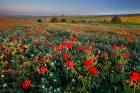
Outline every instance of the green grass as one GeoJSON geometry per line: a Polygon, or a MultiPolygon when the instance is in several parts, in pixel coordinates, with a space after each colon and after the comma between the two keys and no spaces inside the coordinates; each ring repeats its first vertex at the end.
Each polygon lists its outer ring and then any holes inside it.
{"type": "Polygon", "coordinates": [[[90,21],[88,22],[81,22],[81,24],[84,24],[95,25],[108,26],[116,26],[122,28],[130,28],[137,29],[138,28],[139,29],[140,28],[140,24],[136,23],[119,23],[115,24],[117,23],[105,22],[98,22],[94,21],[90,21]]]}

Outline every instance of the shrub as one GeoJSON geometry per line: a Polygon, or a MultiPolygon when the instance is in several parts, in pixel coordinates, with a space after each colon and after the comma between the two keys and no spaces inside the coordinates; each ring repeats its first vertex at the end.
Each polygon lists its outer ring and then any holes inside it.
{"type": "Polygon", "coordinates": [[[106,18],[104,21],[105,22],[107,22],[106,18]]]}
{"type": "Polygon", "coordinates": [[[56,23],[60,21],[55,17],[51,17],[53,18],[49,21],[52,23],[56,23]]]}
{"type": "Polygon", "coordinates": [[[40,19],[38,19],[37,22],[41,23],[43,21],[40,19]]]}
{"type": "Polygon", "coordinates": [[[66,19],[63,18],[62,20],[61,18],[61,22],[66,22],[66,19]]]}
{"type": "Polygon", "coordinates": [[[86,20],[80,20],[80,22],[86,22],[86,20]]]}
{"type": "Polygon", "coordinates": [[[76,21],[74,20],[70,21],[73,23],[76,23],[76,21]]]}
{"type": "Polygon", "coordinates": [[[119,17],[113,17],[111,20],[112,23],[121,23],[121,18],[119,17]]]}

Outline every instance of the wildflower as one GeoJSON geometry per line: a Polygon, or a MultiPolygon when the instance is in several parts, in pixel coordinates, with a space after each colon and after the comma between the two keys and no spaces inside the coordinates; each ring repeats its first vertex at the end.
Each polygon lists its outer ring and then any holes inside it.
{"type": "Polygon", "coordinates": [[[70,60],[66,62],[68,68],[70,68],[74,66],[73,61],[70,60]]]}
{"type": "Polygon", "coordinates": [[[98,40],[94,39],[94,43],[95,42],[98,40]]]}
{"type": "Polygon", "coordinates": [[[78,39],[76,37],[71,37],[73,38],[70,40],[75,41],[78,39]]]}
{"type": "Polygon", "coordinates": [[[47,59],[43,56],[39,56],[38,60],[41,62],[45,62],[46,60],[47,59]]]}
{"type": "Polygon", "coordinates": [[[98,59],[99,58],[98,54],[94,56],[96,57],[94,58],[98,59]]]}
{"type": "Polygon", "coordinates": [[[40,41],[37,40],[35,41],[34,42],[35,45],[40,45],[40,41]]]}
{"type": "Polygon", "coordinates": [[[15,36],[11,39],[15,41],[19,39],[17,38],[19,37],[15,36]]]}
{"type": "Polygon", "coordinates": [[[107,54],[106,53],[102,53],[101,57],[102,56],[104,58],[106,58],[107,54]]]}
{"type": "Polygon", "coordinates": [[[86,49],[89,49],[89,46],[85,46],[86,49]]]}
{"type": "Polygon", "coordinates": [[[123,45],[122,44],[118,47],[121,49],[123,49],[123,45]]]}
{"type": "Polygon", "coordinates": [[[131,73],[130,80],[133,81],[138,81],[140,78],[140,73],[132,71],[131,73]]]}
{"type": "Polygon", "coordinates": [[[0,44],[0,48],[1,47],[4,45],[0,44]]]}
{"type": "Polygon", "coordinates": [[[97,74],[97,68],[93,67],[89,67],[89,71],[94,74],[97,74]]]}
{"type": "Polygon", "coordinates": [[[48,44],[49,40],[45,40],[44,43],[47,44],[48,44]]]}
{"type": "Polygon", "coordinates": [[[92,59],[89,59],[85,61],[84,64],[84,65],[88,67],[92,66],[93,62],[94,63],[92,59]]]}
{"type": "Polygon", "coordinates": [[[89,49],[86,49],[85,52],[87,54],[89,54],[90,50],[89,52],[89,49]]]}
{"type": "Polygon", "coordinates": [[[19,48],[19,52],[24,52],[26,48],[25,47],[21,45],[19,48]]]}
{"type": "Polygon", "coordinates": [[[24,89],[28,89],[26,88],[30,87],[30,80],[25,80],[22,86],[23,86],[24,89]]]}
{"type": "Polygon", "coordinates": [[[40,67],[40,73],[45,73],[47,70],[45,66],[41,66],[43,67],[40,67]]]}
{"type": "Polygon", "coordinates": [[[131,52],[127,51],[124,53],[124,55],[126,58],[129,57],[130,53],[131,52]]]}
{"type": "Polygon", "coordinates": [[[15,86],[16,84],[16,87],[18,87],[20,86],[20,82],[16,82],[15,86]]]}
{"type": "Polygon", "coordinates": [[[65,44],[65,41],[62,41],[61,44],[62,48],[65,44]]]}
{"type": "Polygon", "coordinates": [[[66,46],[67,49],[71,49],[73,46],[73,44],[72,43],[68,43],[66,46]]]}
{"type": "Polygon", "coordinates": [[[118,47],[115,43],[113,46],[114,51],[115,50],[119,48],[118,47]]]}
{"type": "Polygon", "coordinates": [[[63,55],[63,59],[66,60],[69,58],[69,54],[65,53],[63,55]]]}
{"type": "Polygon", "coordinates": [[[82,47],[81,46],[77,46],[77,50],[80,51],[82,51],[82,47]]]}
{"type": "Polygon", "coordinates": [[[93,42],[91,41],[87,42],[90,44],[88,45],[93,45],[93,42]]]}
{"type": "Polygon", "coordinates": [[[56,46],[56,50],[59,51],[61,51],[63,47],[60,45],[58,46],[56,46]]]}
{"type": "Polygon", "coordinates": [[[116,57],[118,55],[115,53],[114,52],[111,56],[111,58],[116,57]]]}
{"type": "Polygon", "coordinates": [[[50,47],[53,48],[54,46],[53,42],[52,44],[51,42],[50,47]]]}

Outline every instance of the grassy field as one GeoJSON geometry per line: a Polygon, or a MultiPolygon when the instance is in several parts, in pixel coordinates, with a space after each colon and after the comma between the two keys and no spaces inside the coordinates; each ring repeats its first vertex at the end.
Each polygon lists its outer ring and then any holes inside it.
{"type": "Polygon", "coordinates": [[[80,29],[80,31],[97,32],[95,31],[108,32],[114,32],[128,34],[133,35],[139,35],[140,25],[140,16],[132,15],[134,16],[120,16],[122,23],[117,24],[111,23],[110,22],[110,21],[113,16],[109,17],[104,16],[96,17],[79,16],[56,16],[60,22],[61,19],[66,19],[67,22],[61,22],[54,24],[55,23],[50,23],[51,18],[52,18],[51,16],[45,17],[46,16],[42,17],[43,16],[39,17],[32,16],[22,17],[1,17],[0,19],[0,23],[2,24],[6,23],[4,24],[38,24],[37,21],[39,19],[41,19],[43,21],[42,24],[48,24],[48,26],[53,27],[55,29],[59,30],[63,30],[65,29],[71,32],[79,32],[76,30],[80,29]],[[76,22],[74,23],[70,22],[73,20],[76,22]],[[103,21],[106,20],[106,22],[103,21]]]}
{"type": "MultiPolygon", "coordinates": [[[[95,22],[99,21],[103,22],[104,21],[109,21],[116,15],[111,15],[113,16],[55,16],[60,20],[64,18],[68,20],[68,23],[70,21],[71,23],[71,20],[84,21],[95,21],[95,22]]],[[[8,19],[23,20],[24,18],[24,21],[32,21],[36,22],[37,19],[41,19],[45,22],[49,22],[52,17],[53,16],[26,16],[24,17],[20,16],[14,17],[15,16],[11,17],[1,17],[0,19],[8,19]]],[[[118,16],[122,19],[122,22],[129,23],[140,23],[140,15],[129,15],[121,16],[122,15],[118,16]]]]}
{"type": "Polygon", "coordinates": [[[110,17],[91,18],[87,17],[75,16],[70,16],[68,17],[62,16],[60,17],[56,17],[60,20],[64,18],[68,21],[66,22],[51,23],[50,20],[53,17],[0,17],[0,82],[0,93],[40,93],[140,93],[140,26],[138,20],[139,16],[131,17],[122,17],[124,22],[115,24],[117,23],[104,22],[104,20],[110,20],[110,17]],[[38,18],[42,20],[42,22],[37,22],[38,18]],[[72,23],[71,20],[75,20],[77,22],[72,23]]]}

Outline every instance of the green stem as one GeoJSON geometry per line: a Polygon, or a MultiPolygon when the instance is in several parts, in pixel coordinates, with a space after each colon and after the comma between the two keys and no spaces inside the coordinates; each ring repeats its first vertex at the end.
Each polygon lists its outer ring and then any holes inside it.
{"type": "Polygon", "coordinates": [[[134,84],[133,93],[136,93],[136,83],[134,84]]]}

